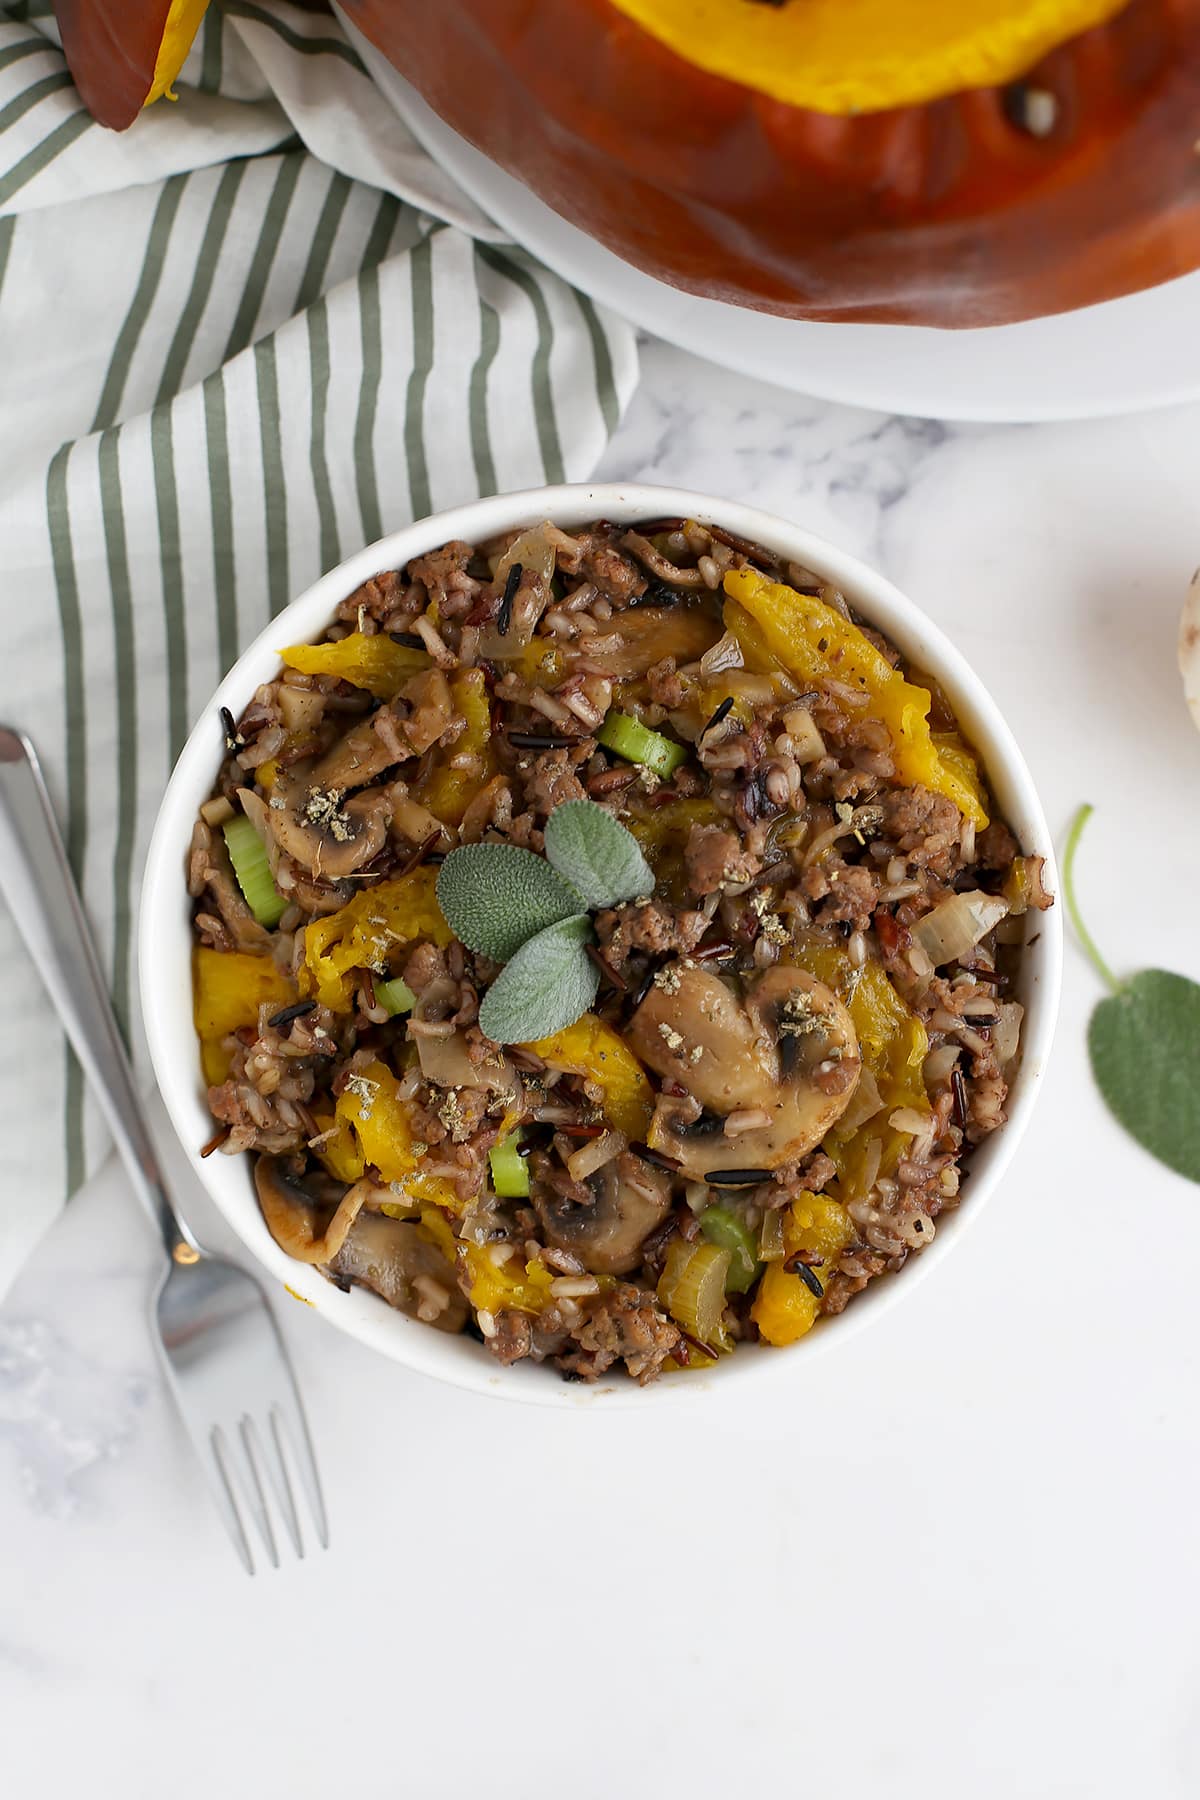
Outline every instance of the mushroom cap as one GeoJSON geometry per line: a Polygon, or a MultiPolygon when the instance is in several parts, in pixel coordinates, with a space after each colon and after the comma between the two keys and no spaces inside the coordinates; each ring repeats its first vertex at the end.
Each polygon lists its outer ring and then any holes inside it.
{"type": "Polygon", "coordinates": [[[449,1261],[416,1221],[395,1219],[380,1212],[360,1213],[339,1252],[329,1265],[331,1274],[371,1289],[395,1309],[452,1334],[462,1330],[467,1314],[467,1305],[449,1261]]]}
{"type": "Polygon", "coordinates": [[[670,1178],[632,1153],[622,1152],[582,1184],[592,1197],[582,1204],[550,1187],[540,1176],[540,1158],[530,1158],[533,1175],[531,1198],[541,1223],[545,1241],[574,1255],[594,1274],[624,1274],[637,1267],[642,1260],[642,1247],[647,1237],[665,1219],[671,1209],[670,1178]]]}
{"type": "Polygon", "coordinates": [[[371,1288],[393,1307],[446,1331],[459,1332],[466,1320],[467,1306],[447,1257],[415,1220],[398,1220],[375,1209],[386,1191],[366,1177],[349,1187],[320,1172],[297,1175],[286,1159],[262,1155],[256,1161],[254,1179],[265,1223],[280,1248],[298,1260],[323,1267],[331,1276],[371,1288]]]}
{"type": "Polygon", "coordinates": [[[702,1110],[694,1125],[686,1123],[678,1094],[660,1098],[648,1139],[652,1147],[676,1158],[685,1177],[703,1180],[727,1170],[758,1169],[769,1171],[804,1156],[817,1147],[848,1106],[861,1068],[855,1031],[847,1009],[831,990],[803,969],[778,965],[749,979],[740,993],[709,967],[676,962],[651,989],[633,1017],[629,1032],[631,1046],[640,1059],[702,1110]],[[722,1127],[729,1114],[743,1111],[765,1112],[767,1121],[731,1136],[722,1127]]]}
{"type": "Polygon", "coordinates": [[[385,845],[391,821],[391,800],[384,790],[373,790],[344,799],[339,788],[318,786],[312,765],[300,764],[277,781],[268,815],[270,829],[278,849],[310,873],[330,881],[339,881],[371,861],[385,845]]]}

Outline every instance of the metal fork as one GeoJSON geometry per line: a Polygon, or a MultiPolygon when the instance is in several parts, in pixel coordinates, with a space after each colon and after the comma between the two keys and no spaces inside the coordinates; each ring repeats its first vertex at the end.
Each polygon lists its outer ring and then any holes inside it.
{"type": "Polygon", "coordinates": [[[22,733],[0,726],[0,889],[106,1117],[133,1188],[161,1234],[168,1262],[152,1298],[165,1372],[224,1524],[248,1573],[256,1569],[242,1513],[248,1508],[272,1565],[280,1562],[267,1495],[272,1495],[297,1556],[305,1553],[288,1464],[298,1473],[321,1547],[328,1546],[328,1530],[315,1459],[287,1352],[260,1283],[243,1269],[202,1249],[169,1197],[34,748],[22,733]]]}

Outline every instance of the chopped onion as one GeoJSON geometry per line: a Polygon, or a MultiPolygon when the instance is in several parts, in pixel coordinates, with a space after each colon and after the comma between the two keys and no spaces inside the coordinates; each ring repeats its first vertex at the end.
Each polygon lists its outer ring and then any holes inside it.
{"type": "Polygon", "coordinates": [[[1003,1069],[1013,1061],[1018,1051],[1020,1030],[1023,1018],[1023,1007],[1017,1002],[1005,1002],[997,1007],[997,1021],[991,1032],[992,1046],[997,1060],[1003,1069]]]}
{"type": "Polygon", "coordinates": [[[765,1214],[760,1232],[759,1253],[761,1259],[770,1262],[782,1260],[785,1254],[783,1209],[772,1209],[765,1214]]]}
{"type": "Polygon", "coordinates": [[[864,1064],[850,1102],[838,1125],[839,1132],[847,1134],[856,1130],[879,1112],[884,1105],[877,1082],[871,1070],[864,1064]]]}
{"type": "Polygon", "coordinates": [[[913,938],[935,967],[957,960],[969,953],[1009,912],[1008,900],[976,891],[949,896],[912,927],[913,938]]]}
{"type": "Polygon", "coordinates": [[[728,631],[700,657],[699,667],[703,675],[709,676],[734,668],[740,669],[745,665],[741,646],[734,634],[728,631]]]}
{"type": "Polygon", "coordinates": [[[621,1154],[626,1147],[627,1140],[619,1131],[607,1130],[601,1136],[587,1141],[567,1158],[566,1167],[573,1180],[583,1181],[621,1154]]]}
{"type": "Polygon", "coordinates": [[[479,1067],[470,1060],[464,1035],[456,1031],[449,1037],[416,1036],[416,1045],[422,1073],[427,1080],[443,1088],[475,1087],[481,1085],[484,1078],[479,1067]]]}
{"type": "Polygon", "coordinates": [[[533,573],[538,577],[536,583],[524,583],[515,598],[507,630],[502,634],[494,622],[480,635],[478,648],[481,655],[491,660],[503,661],[516,657],[531,641],[540,618],[552,598],[551,578],[555,569],[556,553],[542,526],[536,526],[520,535],[499,560],[493,580],[502,587],[510,569],[519,563],[525,575],[533,573]]]}
{"type": "Polygon", "coordinates": [[[953,1044],[943,1044],[929,1054],[924,1063],[923,1074],[926,1084],[931,1087],[936,1086],[948,1079],[961,1053],[960,1046],[953,1044]]]}

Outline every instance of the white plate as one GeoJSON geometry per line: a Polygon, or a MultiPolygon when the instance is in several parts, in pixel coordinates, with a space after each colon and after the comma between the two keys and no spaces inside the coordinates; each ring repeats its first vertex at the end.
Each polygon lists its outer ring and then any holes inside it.
{"type": "Polygon", "coordinates": [[[1110,416],[1200,398],[1200,272],[1136,295],[1056,317],[1003,327],[957,332],[912,327],[830,324],[788,320],[685,294],[637,270],[573,226],[448,127],[377,49],[340,15],[374,79],[419,141],[474,200],[519,242],[572,284],[655,335],[734,370],[814,396],[889,412],[961,421],[1024,422],[1110,416]]]}

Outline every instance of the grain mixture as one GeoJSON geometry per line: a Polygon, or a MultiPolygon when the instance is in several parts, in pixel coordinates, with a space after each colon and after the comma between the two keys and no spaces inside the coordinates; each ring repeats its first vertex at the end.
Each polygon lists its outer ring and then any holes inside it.
{"type": "Polygon", "coordinates": [[[195,905],[195,1013],[216,1133],[207,1149],[252,1156],[264,1221],[284,1251],[438,1329],[476,1334],[499,1361],[548,1360],[573,1381],[625,1370],[638,1381],[709,1364],[750,1339],[786,1345],[931,1242],[939,1215],[958,1204],[973,1147],[1004,1123],[1008,1078],[1020,1051],[1021,1007],[1010,995],[1029,909],[1049,906],[1038,859],[1021,855],[942,694],[814,575],[714,526],[673,519],[563,531],[549,522],[482,546],[451,541],[349,594],[319,645],[295,647],[237,720],[223,714],[224,758],[195,828],[187,876],[195,905]],[[573,1024],[517,1044],[489,1041],[477,1015],[500,966],[454,938],[437,904],[437,868],[457,845],[502,843],[540,852],[551,812],[580,798],[598,802],[632,832],[653,872],[653,892],[594,912],[588,953],[601,978],[593,1007],[573,1024]]]}

